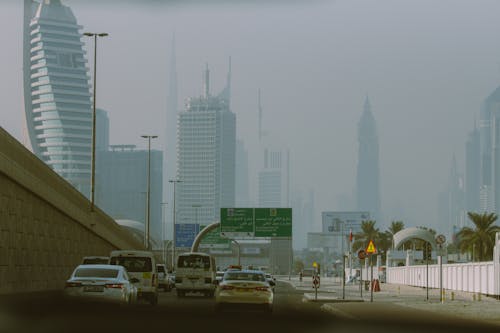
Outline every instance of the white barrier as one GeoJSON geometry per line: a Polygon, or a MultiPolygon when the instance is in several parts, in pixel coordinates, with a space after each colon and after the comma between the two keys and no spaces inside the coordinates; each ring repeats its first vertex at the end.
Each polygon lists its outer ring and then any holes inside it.
{"type": "MultiPolygon", "coordinates": [[[[496,245],[494,250],[493,261],[456,264],[442,264],[443,278],[443,289],[470,292],[491,295],[500,295],[500,233],[496,233],[496,245]]],[[[387,283],[426,287],[427,283],[426,279],[427,275],[426,270],[426,265],[415,265],[413,266],[387,267],[386,274],[386,279],[387,283]]],[[[428,279],[430,288],[440,288],[440,266],[435,264],[429,266],[428,279]]]]}

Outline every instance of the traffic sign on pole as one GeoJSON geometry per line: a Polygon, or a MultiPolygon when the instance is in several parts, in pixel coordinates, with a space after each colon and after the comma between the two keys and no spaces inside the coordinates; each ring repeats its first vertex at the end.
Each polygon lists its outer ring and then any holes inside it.
{"type": "Polygon", "coordinates": [[[371,240],[370,240],[368,245],[365,251],[366,253],[370,255],[376,253],[377,251],[376,247],[373,241],[371,240]]]}

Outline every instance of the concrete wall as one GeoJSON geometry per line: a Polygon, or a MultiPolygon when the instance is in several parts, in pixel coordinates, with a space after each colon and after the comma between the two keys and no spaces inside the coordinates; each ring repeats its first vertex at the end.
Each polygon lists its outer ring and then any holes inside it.
{"type": "Polygon", "coordinates": [[[98,209],[90,213],[89,202],[85,197],[6,132],[0,127],[0,294],[54,290],[62,289],[66,280],[76,265],[80,263],[82,257],[88,255],[108,255],[112,249],[143,249],[143,245],[134,239],[108,216],[98,209]]]}
{"type": "MultiPolygon", "coordinates": [[[[500,295],[500,233],[496,234],[496,244],[494,252],[493,261],[487,262],[478,262],[458,264],[442,264],[443,289],[480,293],[490,295],[500,295]]],[[[402,284],[423,287],[427,285],[426,278],[427,274],[425,265],[411,265],[413,266],[387,267],[387,283],[402,284]]],[[[439,265],[429,265],[429,288],[440,288],[440,269],[439,265]]]]}

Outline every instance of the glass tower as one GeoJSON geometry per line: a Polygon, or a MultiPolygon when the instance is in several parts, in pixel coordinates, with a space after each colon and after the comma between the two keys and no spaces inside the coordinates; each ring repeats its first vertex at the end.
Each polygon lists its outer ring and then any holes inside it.
{"type": "Polygon", "coordinates": [[[42,160],[85,195],[89,195],[91,167],[92,110],[88,71],[80,31],[83,27],[78,25],[75,17],[70,8],[62,4],[60,0],[45,0],[41,3],[25,0],[24,17],[23,73],[25,109],[28,131],[33,152],[42,160]]]}

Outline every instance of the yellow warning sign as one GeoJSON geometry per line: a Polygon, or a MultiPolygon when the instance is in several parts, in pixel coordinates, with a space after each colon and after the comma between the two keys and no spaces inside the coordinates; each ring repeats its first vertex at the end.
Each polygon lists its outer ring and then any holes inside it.
{"type": "Polygon", "coordinates": [[[317,266],[319,265],[315,262],[314,261],[312,266],[315,268],[319,267],[317,266]]]}
{"type": "Polygon", "coordinates": [[[377,252],[377,250],[373,241],[371,240],[370,240],[368,245],[365,251],[368,254],[372,254],[377,252]]]}

